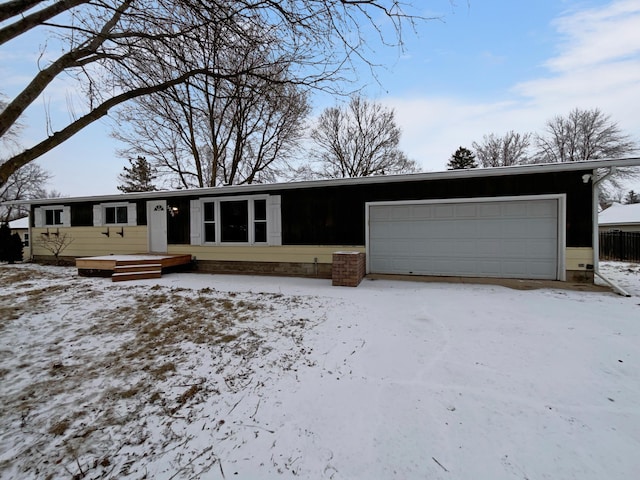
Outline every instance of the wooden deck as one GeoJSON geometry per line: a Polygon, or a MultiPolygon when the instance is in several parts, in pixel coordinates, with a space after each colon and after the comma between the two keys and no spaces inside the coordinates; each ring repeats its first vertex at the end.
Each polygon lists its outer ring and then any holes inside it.
{"type": "Polygon", "coordinates": [[[113,255],[90,257],[76,258],[76,265],[79,275],[90,276],[110,276],[113,282],[137,279],[158,278],[162,275],[163,270],[184,265],[190,264],[192,260],[191,255],[149,254],[137,254],[133,255],[113,255]]]}

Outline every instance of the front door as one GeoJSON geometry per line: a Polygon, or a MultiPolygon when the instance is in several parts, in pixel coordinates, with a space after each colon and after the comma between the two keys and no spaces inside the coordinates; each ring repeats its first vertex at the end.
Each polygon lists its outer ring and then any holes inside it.
{"type": "Polygon", "coordinates": [[[149,241],[149,251],[156,253],[167,253],[167,204],[165,200],[147,201],[147,217],[149,241]]]}

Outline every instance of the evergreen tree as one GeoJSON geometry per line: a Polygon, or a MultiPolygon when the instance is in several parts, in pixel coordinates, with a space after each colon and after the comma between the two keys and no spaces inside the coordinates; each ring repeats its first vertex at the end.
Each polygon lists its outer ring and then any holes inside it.
{"type": "Polygon", "coordinates": [[[16,233],[12,235],[7,223],[0,225],[0,261],[6,261],[12,265],[15,261],[22,261],[23,251],[23,245],[19,235],[16,233]]]}
{"type": "Polygon", "coordinates": [[[469,169],[478,167],[475,157],[474,153],[470,150],[461,146],[454,152],[447,165],[447,169],[451,170],[458,169],[469,169]]]}
{"type": "Polygon", "coordinates": [[[157,189],[153,182],[157,177],[156,171],[146,159],[145,157],[139,156],[135,160],[129,159],[130,167],[124,167],[124,172],[117,177],[121,183],[117,188],[124,193],[156,191],[157,189]]]}
{"type": "Polygon", "coordinates": [[[635,190],[630,190],[626,196],[624,200],[625,205],[626,204],[635,204],[640,203],[640,194],[639,194],[633,191],[635,190]]]}

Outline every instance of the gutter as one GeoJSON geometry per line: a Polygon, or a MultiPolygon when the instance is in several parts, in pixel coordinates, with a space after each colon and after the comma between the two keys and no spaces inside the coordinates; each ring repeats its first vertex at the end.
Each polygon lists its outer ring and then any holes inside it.
{"type": "Polygon", "coordinates": [[[559,163],[522,165],[502,167],[452,170],[441,172],[434,172],[394,175],[381,175],[377,176],[303,181],[267,184],[248,184],[167,191],[141,192],[122,194],[112,194],[106,195],[10,201],[6,204],[25,205],[49,205],[63,202],[66,203],[87,201],[97,203],[103,202],[161,199],[177,197],[223,196],[229,194],[269,193],[275,191],[297,189],[320,188],[349,185],[387,184],[394,183],[451,179],[463,179],[485,177],[518,175],[572,171],[590,171],[601,168],[622,167],[635,167],[640,166],[640,157],[632,157],[559,163]]]}
{"type": "Polygon", "coordinates": [[[601,274],[599,270],[599,238],[598,217],[599,195],[599,184],[610,176],[616,172],[616,166],[610,166],[608,172],[599,178],[597,175],[597,170],[594,169],[591,176],[592,182],[592,212],[593,234],[593,267],[594,275],[598,277],[613,289],[617,294],[627,297],[631,297],[632,295],[610,279],[601,274]]]}

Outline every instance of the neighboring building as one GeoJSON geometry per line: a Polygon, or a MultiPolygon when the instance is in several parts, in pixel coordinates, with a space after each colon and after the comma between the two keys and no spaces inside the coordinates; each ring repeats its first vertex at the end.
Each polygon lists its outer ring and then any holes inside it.
{"type": "Polygon", "coordinates": [[[12,234],[18,233],[23,243],[25,250],[30,247],[29,228],[29,217],[24,217],[12,221],[8,224],[12,234]]]}
{"type": "Polygon", "coordinates": [[[30,249],[31,247],[29,227],[29,217],[25,217],[11,221],[8,225],[11,232],[13,234],[17,233],[22,241],[23,245],[23,259],[30,259],[30,249]]]}
{"type": "MultiPolygon", "coordinates": [[[[599,169],[640,164],[638,159],[626,159],[478,169],[415,174],[273,184],[257,184],[174,191],[146,192],[104,196],[23,201],[31,206],[31,237],[68,234],[74,240],[62,254],[67,257],[148,253],[191,254],[202,271],[331,277],[334,251],[366,252],[366,273],[593,281],[594,245],[597,239],[593,180],[599,169]]],[[[47,259],[48,252],[35,244],[32,250],[34,259],[47,259]]]]}
{"type": "Polygon", "coordinates": [[[615,203],[608,208],[599,213],[598,219],[600,232],[620,231],[625,232],[640,232],[640,204],[630,204],[626,205],[615,203]]]}

